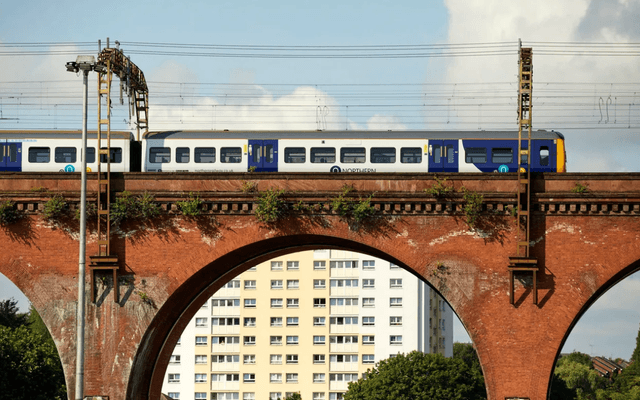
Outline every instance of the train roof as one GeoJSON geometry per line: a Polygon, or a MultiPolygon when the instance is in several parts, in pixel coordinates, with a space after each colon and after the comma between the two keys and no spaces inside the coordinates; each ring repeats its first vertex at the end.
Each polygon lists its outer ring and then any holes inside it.
{"type": "MultiPolygon", "coordinates": [[[[144,135],[145,139],[161,140],[168,139],[206,139],[210,138],[223,139],[325,139],[455,139],[518,139],[518,131],[386,131],[352,131],[346,130],[338,131],[227,131],[173,131],[149,132],[144,135]]],[[[555,131],[538,130],[532,132],[532,139],[565,139],[562,134],[555,131]]]]}
{"type": "MultiPolygon", "coordinates": [[[[0,130],[0,140],[13,139],[77,139],[81,138],[82,131],[76,130],[0,130]]],[[[111,131],[112,138],[119,139],[131,140],[133,136],[131,132],[123,131],[111,131]]],[[[97,131],[94,130],[86,132],[89,139],[97,139],[97,131]]],[[[101,134],[102,138],[106,140],[106,132],[102,131],[101,134]]]]}

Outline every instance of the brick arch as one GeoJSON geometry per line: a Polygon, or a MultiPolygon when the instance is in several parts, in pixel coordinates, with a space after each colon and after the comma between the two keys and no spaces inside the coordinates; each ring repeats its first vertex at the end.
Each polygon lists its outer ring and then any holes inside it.
{"type": "Polygon", "coordinates": [[[549,391],[551,388],[551,382],[555,368],[555,363],[558,359],[563,348],[568,338],[583,315],[608,291],[613,288],[622,281],[631,275],[639,271],[640,271],[640,259],[621,269],[621,270],[610,278],[610,279],[598,288],[593,294],[584,304],[573,320],[562,339],[555,358],[554,367],[551,371],[551,374],[549,378],[549,391]]]}
{"type": "Polygon", "coordinates": [[[393,256],[368,245],[352,240],[332,236],[303,234],[272,238],[249,244],[225,254],[202,268],[177,288],[158,311],[142,339],[132,367],[127,394],[127,399],[159,398],[166,369],[175,344],[186,326],[200,308],[218,289],[241,273],[254,266],[279,256],[307,250],[322,249],[339,249],[353,251],[387,260],[405,269],[426,283],[446,300],[445,296],[426,278],[410,266],[393,256]]]}

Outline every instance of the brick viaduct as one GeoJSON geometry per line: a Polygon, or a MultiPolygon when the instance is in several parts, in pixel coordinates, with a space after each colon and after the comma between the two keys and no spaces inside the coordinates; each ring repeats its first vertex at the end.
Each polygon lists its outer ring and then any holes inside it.
{"type": "MultiPolygon", "coordinates": [[[[470,229],[461,210],[463,200],[459,194],[438,199],[423,192],[434,184],[434,175],[250,174],[223,175],[130,173],[116,178],[115,191],[152,192],[164,211],[158,218],[123,225],[113,236],[113,246],[121,261],[117,299],[110,274],[98,275],[93,283],[97,301],[92,303],[87,289],[85,395],[107,395],[111,400],[158,399],[170,354],[185,325],[205,300],[230,279],[250,267],[278,255],[316,248],[346,248],[392,261],[426,280],[446,298],[469,332],[480,357],[490,399],[527,398],[533,400],[545,400],[555,360],[574,323],[598,297],[622,279],[640,268],[640,174],[549,174],[536,177],[533,184],[532,255],[539,260],[538,305],[533,303],[531,275],[517,276],[512,306],[507,261],[515,252],[515,222],[509,211],[515,203],[515,178],[509,174],[439,176],[458,189],[464,187],[484,194],[484,210],[474,230],[470,229]],[[370,195],[380,217],[359,226],[331,212],[326,204],[346,185],[353,185],[356,197],[370,195]],[[270,188],[285,189],[284,199],[291,205],[305,204],[271,227],[256,221],[256,193],[246,192],[247,182],[255,182],[260,192],[270,188]],[[197,192],[204,201],[202,215],[192,218],[180,216],[175,203],[191,192],[197,192]],[[571,193],[578,181],[590,189],[584,194],[571,193]]],[[[73,218],[45,221],[38,212],[52,193],[62,193],[74,208],[79,197],[79,177],[74,174],[7,174],[0,176],[0,199],[9,198],[28,216],[0,231],[0,271],[21,289],[41,315],[53,335],[63,363],[70,398],[75,398],[75,315],[77,303],[78,228],[73,218]]],[[[87,255],[96,254],[95,235],[89,235],[87,255]]]]}

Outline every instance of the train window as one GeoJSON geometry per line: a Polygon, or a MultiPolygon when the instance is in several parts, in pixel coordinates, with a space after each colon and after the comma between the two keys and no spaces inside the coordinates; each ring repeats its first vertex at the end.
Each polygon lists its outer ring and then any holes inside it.
{"type": "Polygon", "coordinates": [[[176,162],[179,163],[189,163],[190,159],[190,149],[186,147],[180,147],[176,148],[176,162]]]}
{"type": "Polygon", "coordinates": [[[171,153],[169,147],[151,147],[149,151],[149,163],[171,163],[171,153]]]}
{"type": "Polygon", "coordinates": [[[492,148],[492,163],[499,164],[509,164],[513,162],[513,148],[492,148]]]}
{"type": "Polygon", "coordinates": [[[242,152],[240,147],[224,147],[220,149],[220,157],[222,163],[241,163],[242,159],[242,152]]]}
{"type": "Polygon", "coordinates": [[[549,164],[549,147],[547,146],[541,146],[540,149],[540,165],[543,166],[548,166],[549,164]]]}
{"type": "Polygon", "coordinates": [[[386,147],[384,148],[371,148],[371,163],[396,163],[396,149],[392,147],[386,147]]]}
{"type": "Polygon", "coordinates": [[[76,163],[76,148],[72,147],[56,147],[55,152],[54,159],[56,163],[76,163]]]}
{"type": "Polygon", "coordinates": [[[366,156],[366,152],[365,148],[341,148],[340,152],[341,156],[341,163],[365,163],[366,156]]]}
{"type": "Polygon", "coordinates": [[[95,163],[96,158],[95,155],[95,148],[93,147],[87,147],[87,163],[95,163]]]}
{"type": "Polygon", "coordinates": [[[265,144],[264,147],[264,155],[265,159],[264,162],[269,163],[273,163],[274,161],[274,145],[272,144],[265,144]]]}
{"type": "Polygon", "coordinates": [[[310,155],[311,163],[335,163],[336,157],[336,153],[335,148],[311,148],[310,155]]]}
{"type": "Polygon", "coordinates": [[[306,159],[306,149],[303,147],[286,147],[285,150],[285,163],[305,163],[306,159]]]}
{"type": "Polygon", "coordinates": [[[401,148],[401,163],[422,163],[422,149],[418,147],[414,148],[401,148]]]}
{"type": "Polygon", "coordinates": [[[446,153],[445,154],[447,158],[446,163],[448,163],[450,164],[455,162],[455,158],[454,147],[453,145],[446,145],[445,148],[446,153]]]}
{"type": "Polygon", "coordinates": [[[194,150],[194,159],[195,163],[215,163],[216,159],[216,149],[213,147],[196,147],[194,150]]]}
{"type": "Polygon", "coordinates": [[[46,163],[50,162],[50,148],[46,147],[30,147],[29,150],[29,154],[28,159],[30,163],[46,163]]]}
{"type": "Polygon", "coordinates": [[[487,162],[487,148],[465,148],[465,163],[475,163],[482,164],[487,162]]]}
{"type": "MultiPolygon", "coordinates": [[[[110,162],[113,163],[121,163],[122,161],[122,148],[111,147],[110,162]]],[[[100,157],[100,162],[102,163],[106,163],[107,159],[105,154],[101,154],[100,157]]],[[[102,150],[106,150],[106,148],[101,148],[102,150]]]]}

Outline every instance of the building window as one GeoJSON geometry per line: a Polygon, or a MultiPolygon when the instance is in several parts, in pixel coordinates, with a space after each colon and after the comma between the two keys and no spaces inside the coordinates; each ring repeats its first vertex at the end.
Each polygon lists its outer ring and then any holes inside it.
{"type": "Polygon", "coordinates": [[[196,346],[206,346],[207,344],[207,337],[205,336],[196,336],[195,341],[196,346]]]}
{"type": "Polygon", "coordinates": [[[254,336],[244,336],[243,339],[243,344],[246,346],[251,346],[256,344],[256,337],[254,336]]]}
{"type": "Polygon", "coordinates": [[[298,364],[298,355],[296,354],[289,354],[287,355],[286,356],[286,363],[289,364],[298,364]]]}
{"type": "Polygon", "coordinates": [[[287,270],[299,270],[299,261],[287,261],[287,270]]]}
{"type": "Polygon", "coordinates": [[[375,307],[375,298],[363,298],[362,306],[365,307],[375,307]]]}
{"type": "Polygon", "coordinates": [[[207,323],[207,318],[196,318],[195,322],[195,326],[198,327],[206,327],[207,323]]]}
{"type": "Polygon", "coordinates": [[[244,299],[244,307],[247,308],[255,308],[256,306],[256,299],[244,299]]]}
{"type": "Polygon", "coordinates": [[[330,343],[335,344],[357,344],[358,342],[358,336],[356,335],[350,336],[352,335],[342,336],[344,335],[340,335],[336,336],[330,336],[330,343]]]}
{"type": "Polygon", "coordinates": [[[278,365],[282,364],[282,355],[277,354],[273,354],[271,355],[270,356],[270,364],[278,365]]]}
{"type": "Polygon", "coordinates": [[[181,356],[179,355],[171,355],[169,363],[172,364],[180,364],[181,362],[181,356]]]}
{"type": "Polygon", "coordinates": [[[402,288],[402,279],[390,279],[390,288],[402,288]]]}
{"type": "Polygon", "coordinates": [[[213,299],[212,302],[212,307],[239,307],[240,305],[240,299],[213,299]]]}
{"type": "Polygon", "coordinates": [[[314,261],[314,270],[325,270],[326,268],[326,261],[314,261]]]}
{"type": "Polygon", "coordinates": [[[330,282],[331,287],[358,287],[358,280],[356,279],[331,279],[330,282]]]}
{"type": "MultiPolygon", "coordinates": [[[[211,395],[211,400],[239,400],[239,393],[235,392],[212,392],[211,395]]],[[[202,399],[206,399],[206,396],[202,398],[202,399]]]]}
{"type": "Polygon", "coordinates": [[[283,289],[283,280],[271,280],[271,289],[276,290],[283,289]]]}
{"type": "Polygon", "coordinates": [[[256,280],[245,280],[244,283],[244,289],[247,290],[251,290],[256,289],[256,280]]]}
{"type": "Polygon", "coordinates": [[[313,301],[313,307],[316,308],[322,308],[326,307],[326,298],[314,298],[313,301]]]}
{"type": "Polygon", "coordinates": [[[226,363],[238,363],[239,361],[239,355],[214,355],[216,354],[212,355],[212,363],[221,363],[219,364],[226,363]]]}
{"type": "Polygon", "coordinates": [[[365,289],[371,289],[375,288],[375,279],[363,279],[362,286],[365,289]]]}
{"type": "Polygon", "coordinates": [[[270,320],[270,326],[273,327],[282,327],[283,325],[283,318],[281,317],[271,317],[270,320]]]}
{"type": "Polygon", "coordinates": [[[244,327],[255,327],[256,325],[256,318],[254,317],[245,317],[244,320],[244,327]]]}
{"type": "Polygon", "coordinates": [[[271,373],[270,376],[270,383],[282,383],[282,374],[280,373],[271,373]]]}
{"type": "Polygon", "coordinates": [[[326,376],[325,373],[313,373],[313,383],[324,383],[326,378],[324,377],[326,376]]]}
{"type": "Polygon", "coordinates": [[[297,298],[288,298],[287,301],[287,308],[298,308],[299,306],[299,299],[297,298]]]}
{"type": "Polygon", "coordinates": [[[357,269],[357,261],[330,261],[330,268],[333,269],[357,269]]]}
{"type": "Polygon", "coordinates": [[[212,326],[239,326],[239,318],[236,318],[231,317],[227,318],[212,318],[212,326]]]}
{"type": "MultiPolygon", "coordinates": [[[[199,400],[205,400],[207,399],[207,395],[206,392],[195,392],[194,397],[195,395],[194,399],[199,400]]],[[[220,393],[223,395],[224,395],[224,393],[220,393]]],[[[231,394],[230,392],[229,394],[231,394]]]]}
{"type": "Polygon", "coordinates": [[[375,362],[375,358],[373,354],[366,354],[362,355],[362,363],[365,364],[372,364],[375,362]]]}
{"type": "Polygon", "coordinates": [[[180,393],[178,392],[169,392],[168,395],[168,397],[175,400],[179,400],[180,398],[180,393]]]}
{"type": "Polygon", "coordinates": [[[243,364],[254,364],[256,363],[256,359],[255,355],[243,355],[243,364]]]}
{"type": "Polygon", "coordinates": [[[358,317],[330,317],[330,324],[333,325],[357,325],[358,323],[358,317]]]}
{"type": "Polygon", "coordinates": [[[223,336],[213,336],[212,339],[212,344],[221,344],[219,345],[228,344],[239,344],[239,337],[237,336],[227,336],[229,337],[223,336]]]}
{"type": "Polygon", "coordinates": [[[271,261],[271,270],[274,271],[281,271],[283,268],[283,262],[281,261],[271,261]]]}
{"type": "Polygon", "coordinates": [[[391,316],[390,319],[390,325],[393,326],[401,326],[402,324],[402,317],[400,316],[391,316]]]}
{"type": "Polygon", "coordinates": [[[314,324],[314,326],[325,326],[325,317],[315,317],[313,318],[314,324]]]}
{"type": "Polygon", "coordinates": [[[390,263],[390,269],[399,269],[401,268],[397,265],[393,263],[390,263]]]}
{"type": "Polygon", "coordinates": [[[298,373],[287,373],[286,376],[286,382],[289,383],[298,383],[298,373]]]}
{"type": "Polygon", "coordinates": [[[334,298],[330,299],[330,305],[333,306],[357,306],[358,304],[358,299],[356,298],[334,298]]]}
{"type": "Polygon", "coordinates": [[[206,364],[207,362],[207,355],[195,355],[195,364],[206,364]]]}
{"type": "Polygon", "coordinates": [[[357,355],[345,354],[333,354],[331,355],[330,356],[330,362],[333,363],[347,363],[358,362],[358,357],[357,355]]]}
{"type": "Polygon", "coordinates": [[[281,392],[270,392],[269,396],[269,400],[281,400],[281,392]]]}
{"type": "Polygon", "coordinates": [[[279,299],[272,298],[270,301],[271,308],[282,308],[283,304],[283,299],[279,298],[279,299]]]}
{"type": "Polygon", "coordinates": [[[324,345],[325,343],[325,336],[313,336],[313,344],[316,345],[324,345]]]}
{"type": "Polygon", "coordinates": [[[390,344],[395,345],[401,345],[402,343],[402,336],[400,335],[391,335],[390,338],[390,344]]]}
{"type": "Polygon", "coordinates": [[[243,395],[243,400],[255,400],[255,393],[253,392],[244,392],[243,395]]]}
{"type": "Polygon", "coordinates": [[[325,289],[326,287],[326,280],[324,279],[314,279],[313,283],[314,285],[314,289],[325,289]]]}
{"type": "Polygon", "coordinates": [[[375,344],[375,336],[373,335],[364,335],[362,338],[362,344],[365,345],[371,345],[375,344]]]}
{"type": "Polygon", "coordinates": [[[288,290],[295,289],[299,289],[299,280],[287,280],[287,288],[288,290]]]}
{"type": "Polygon", "coordinates": [[[195,383],[205,383],[207,380],[207,375],[205,374],[196,373],[195,376],[195,383]]]}
{"type": "Polygon", "coordinates": [[[282,336],[270,336],[270,345],[282,345],[282,336]]]}
{"type": "Polygon", "coordinates": [[[233,280],[229,282],[223,287],[230,289],[240,288],[240,281],[238,280],[233,280]]]}
{"type": "Polygon", "coordinates": [[[365,326],[375,326],[375,317],[363,317],[362,320],[362,325],[365,326]]]}
{"type": "Polygon", "coordinates": [[[298,326],[299,324],[299,317],[287,317],[287,326],[298,326]]]}
{"type": "Polygon", "coordinates": [[[363,270],[375,270],[375,260],[365,260],[362,262],[363,266],[363,270]]]}
{"type": "Polygon", "coordinates": [[[176,373],[172,374],[168,374],[168,382],[171,383],[179,383],[180,381],[180,375],[179,373],[176,373]]]}
{"type": "Polygon", "coordinates": [[[325,393],[323,392],[313,392],[312,396],[312,400],[325,400],[325,393]]]}
{"type": "Polygon", "coordinates": [[[402,307],[402,298],[400,297],[394,297],[390,298],[390,307],[402,307]]]}
{"type": "Polygon", "coordinates": [[[313,357],[313,363],[316,364],[325,364],[325,355],[323,354],[314,354],[313,357]]]}
{"type": "Polygon", "coordinates": [[[299,337],[297,336],[288,336],[287,335],[286,340],[287,345],[298,345],[299,343],[299,337]]]}
{"type": "Polygon", "coordinates": [[[243,375],[243,382],[246,383],[255,383],[255,374],[253,373],[246,373],[244,374],[243,375]]]}

